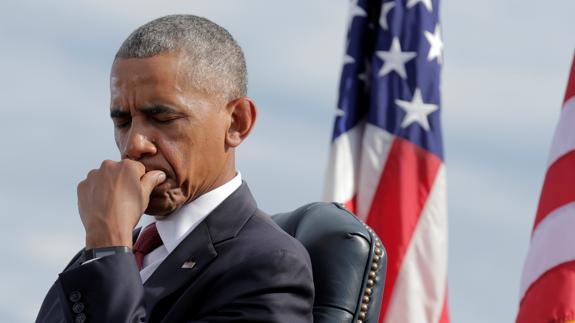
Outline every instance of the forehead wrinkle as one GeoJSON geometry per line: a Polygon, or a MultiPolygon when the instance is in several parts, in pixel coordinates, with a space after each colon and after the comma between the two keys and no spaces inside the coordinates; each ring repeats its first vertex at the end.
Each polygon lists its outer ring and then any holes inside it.
{"type": "Polygon", "coordinates": [[[132,63],[145,60],[148,58],[125,58],[127,59],[120,58],[115,61],[112,69],[111,78],[111,83],[118,86],[122,86],[127,84],[136,83],[142,83],[146,85],[156,83],[160,81],[157,76],[156,72],[157,68],[149,65],[144,65],[145,67],[142,71],[141,66],[135,67],[132,63]],[[122,68],[126,69],[127,68],[130,73],[124,71],[123,76],[128,73],[127,77],[118,77],[118,64],[121,64],[122,68]]]}
{"type": "Polygon", "coordinates": [[[194,104],[189,100],[189,96],[200,95],[209,100],[217,100],[217,105],[225,105],[226,99],[222,91],[215,91],[214,88],[222,88],[222,80],[212,73],[208,75],[203,75],[202,71],[207,72],[204,61],[196,59],[185,53],[172,53],[155,56],[158,64],[144,65],[142,70],[137,62],[153,60],[155,58],[130,58],[126,59],[120,58],[115,62],[114,72],[111,78],[113,88],[111,105],[129,107],[136,103],[136,99],[142,95],[150,99],[150,95],[164,98],[156,102],[138,102],[142,104],[157,104],[164,100],[168,104],[172,103],[190,109],[194,104]]]}

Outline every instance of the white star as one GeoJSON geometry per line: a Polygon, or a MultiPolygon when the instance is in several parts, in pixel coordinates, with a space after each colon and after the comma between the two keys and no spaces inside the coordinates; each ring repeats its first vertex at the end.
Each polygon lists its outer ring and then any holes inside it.
{"type": "Polygon", "coordinates": [[[387,20],[387,15],[391,9],[393,9],[395,5],[395,2],[391,2],[385,1],[384,2],[382,6],[380,18],[379,23],[383,30],[388,30],[389,28],[387,20]]]}
{"type": "Polygon", "coordinates": [[[347,54],[346,54],[343,61],[344,65],[349,64],[351,64],[355,62],[355,59],[351,56],[347,54]]]}
{"type": "Polygon", "coordinates": [[[344,66],[348,64],[353,64],[355,61],[354,57],[348,54],[347,52],[349,48],[350,41],[349,39],[346,41],[345,50],[343,61],[343,64],[344,66]]]}
{"type": "Polygon", "coordinates": [[[428,54],[428,61],[432,61],[435,57],[441,65],[442,61],[442,50],[444,45],[441,37],[439,24],[437,24],[433,33],[427,31],[423,31],[425,36],[430,45],[430,48],[428,54]]]}
{"type": "Polygon", "coordinates": [[[351,28],[353,21],[356,16],[367,16],[367,14],[365,10],[360,6],[356,3],[360,0],[351,0],[350,7],[350,14],[348,18],[348,28],[351,28]]]}
{"type": "Polygon", "coordinates": [[[421,3],[427,8],[429,12],[432,12],[432,0],[408,0],[407,4],[407,8],[411,8],[415,6],[416,4],[421,3]]]}
{"type": "Polygon", "coordinates": [[[376,54],[382,61],[383,59],[383,64],[378,74],[380,76],[384,76],[392,71],[396,71],[403,79],[407,78],[405,67],[405,64],[410,60],[416,57],[416,52],[402,52],[399,40],[397,37],[394,37],[392,41],[391,47],[389,51],[377,51],[376,54]]]}
{"type": "Polygon", "coordinates": [[[435,111],[438,110],[438,106],[433,104],[424,103],[421,96],[421,92],[419,88],[416,89],[411,102],[396,99],[395,101],[396,105],[403,109],[406,113],[400,127],[405,128],[415,122],[419,124],[424,130],[429,131],[430,127],[428,119],[428,116],[435,111]]]}
{"type": "Polygon", "coordinates": [[[345,116],[345,111],[339,108],[337,108],[336,111],[335,116],[337,117],[341,117],[345,116]]]}

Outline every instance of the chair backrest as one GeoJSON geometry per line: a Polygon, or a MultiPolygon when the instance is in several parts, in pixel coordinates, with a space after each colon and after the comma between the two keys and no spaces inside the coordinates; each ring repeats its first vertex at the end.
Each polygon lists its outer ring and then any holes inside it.
{"type": "Polygon", "coordinates": [[[310,255],[312,264],[315,289],[314,314],[314,322],[319,323],[345,322],[376,323],[379,315],[386,270],[386,253],[378,237],[372,230],[339,204],[318,202],[303,206],[292,212],[277,214],[272,217],[279,226],[302,243],[310,255]]]}

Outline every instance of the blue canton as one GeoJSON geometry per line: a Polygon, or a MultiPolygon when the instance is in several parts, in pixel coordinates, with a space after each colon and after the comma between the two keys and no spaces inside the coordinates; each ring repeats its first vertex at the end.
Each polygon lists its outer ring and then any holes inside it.
{"type": "Polygon", "coordinates": [[[438,11],[439,0],[399,0],[393,1],[353,0],[351,4],[351,14],[349,20],[346,49],[339,90],[338,106],[333,135],[333,139],[348,131],[363,120],[396,136],[407,140],[443,159],[442,134],[440,124],[440,75],[443,43],[441,39],[438,11]]]}

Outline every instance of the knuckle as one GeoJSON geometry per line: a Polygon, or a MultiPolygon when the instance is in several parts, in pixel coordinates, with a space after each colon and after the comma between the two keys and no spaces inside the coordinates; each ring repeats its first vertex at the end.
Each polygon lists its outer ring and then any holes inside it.
{"type": "Polygon", "coordinates": [[[86,180],[82,181],[84,182],[88,179],[92,178],[96,176],[98,172],[98,171],[99,170],[93,169],[89,171],[87,175],[86,180]]]}
{"type": "Polygon", "coordinates": [[[101,168],[105,168],[113,166],[115,163],[114,161],[106,159],[107,160],[102,161],[101,166],[101,168]]]}
{"type": "Polygon", "coordinates": [[[87,179],[78,183],[76,192],[78,197],[84,196],[85,195],[89,192],[90,188],[90,185],[87,179]]]}

